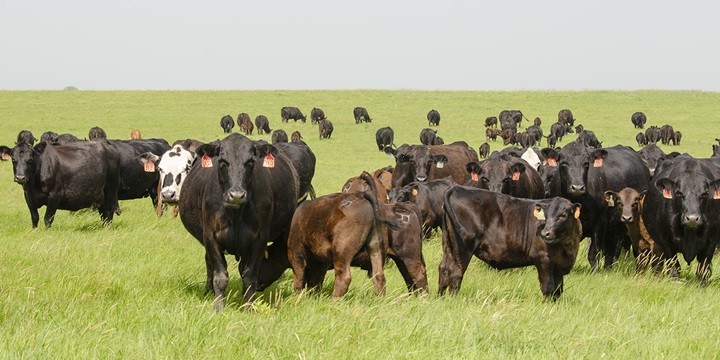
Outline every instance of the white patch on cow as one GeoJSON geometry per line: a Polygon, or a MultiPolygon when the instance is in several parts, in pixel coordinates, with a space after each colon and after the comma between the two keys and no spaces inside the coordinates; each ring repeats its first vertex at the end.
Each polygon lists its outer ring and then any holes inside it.
{"type": "Polygon", "coordinates": [[[537,155],[533,149],[529,148],[525,151],[521,157],[524,160],[536,170],[538,170],[539,169],[539,165],[542,163],[537,155]]]}
{"type": "Polygon", "coordinates": [[[169,203],[178,202],[182,185],[189,172],[192,163],[195,158],[195,154],[186,150],[181,145],[176,145],[170,150],[163,154],[157,167],[160,175],[160,182],[162,187],[161,194],[163,201],[169,203]],[[168,174],[172,174],[172,181],[167,185],[165,180],[168,174]],[[178,182],[178,175],[180,175],[180,179],[178,182]]]}

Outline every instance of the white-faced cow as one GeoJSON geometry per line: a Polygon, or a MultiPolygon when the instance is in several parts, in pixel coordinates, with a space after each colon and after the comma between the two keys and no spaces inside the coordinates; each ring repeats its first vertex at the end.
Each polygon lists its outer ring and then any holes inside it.
{"type": "MultiPolygon", "coordinates": [[[[195,153],[187,150],[180,145],[175,145],[172,149],[166,152],[160,157],[150,152],[143,153],[139,157],[140,162],[144,165],[145,172],[158,172],[160,181],[160,186],[159,199],[157,207],[158,216],[162,215],[162,211],[163,203],[174,205],[178,203],[180,196],[182,186],[191,168],[196,155],[195,153]]],[[[177,216],[177,206],[173,212],[173,217],[177,216]]]]}

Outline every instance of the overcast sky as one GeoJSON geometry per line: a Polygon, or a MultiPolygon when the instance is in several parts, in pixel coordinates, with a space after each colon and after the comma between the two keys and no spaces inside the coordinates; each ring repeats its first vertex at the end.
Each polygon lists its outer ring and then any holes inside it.
{"type": "Polygon", "coordinates": [[[720,92],[720,1],[504,1],[424,1],[265,1],[71,0],[61,1],[9,0],[0,2],[0,89],[60,89],[72,85],[82,90],[149,89],[294,89],[551,90],[620,89],[694,89],[720,92]]]}

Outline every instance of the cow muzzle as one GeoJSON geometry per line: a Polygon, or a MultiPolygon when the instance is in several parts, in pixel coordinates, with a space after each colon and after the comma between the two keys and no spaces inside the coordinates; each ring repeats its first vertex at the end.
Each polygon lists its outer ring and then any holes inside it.
{"type": "Polygon", "coordinates": [[[161,197],[163,202],[170,204],[174,204],[178,202],[179,200],[179,196],[178,192],[172,189],[163,189],[161,193],[161,197]]]}
{"type": "Polygon", "coordinates": [[[247,192],[243,190],[231,190],[226,193],[225,199],[225,207],[234,208],[238,208],[243,205],[247,202],[247,192]]]}
{"type": "Polygon", "coordinates": [[[693,213],[689,213],[691,214],[685,214],[682,216],[681,223],[684,226],[692,228],[696,228],[704,224],[701,215],[700,217],[700,214],[693,213]]]}
{"type": "Polygon", "coordinates": [[[542,238],[546,243],[551,244],[552,244],[558,241],[555,235],[554,231],[546,230],[542,230],[540,234],[542,238]]]}
{"type": "Polygon", "coordinates": [[[13,180],[19,184],[24,185],[26,182],[26,177],[23,175],[16,175],[13,180]]]}
{"type": "Polygon", "coordinates": [[[574,185],[570,185],[570,193],[576,196],[582,195],[584,194],[586,189],[585,185],[578,185],[572,184],[574,185]]]}

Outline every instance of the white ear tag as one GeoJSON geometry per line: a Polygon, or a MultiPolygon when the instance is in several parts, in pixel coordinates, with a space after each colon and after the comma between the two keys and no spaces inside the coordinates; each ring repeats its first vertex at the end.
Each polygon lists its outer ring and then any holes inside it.
{"type": "Polygon", "coordinates": [[[437,162],[436,165],[437,168],[443,168],[444,166],[444,162],[437,162]]]}
{"type": "Polygon", "coordinates": [[[545,220],[545,215],[543,210],[541,207],[540,209],[536,208],[534,212],[534,216],[539,220],[545,220]]]}

